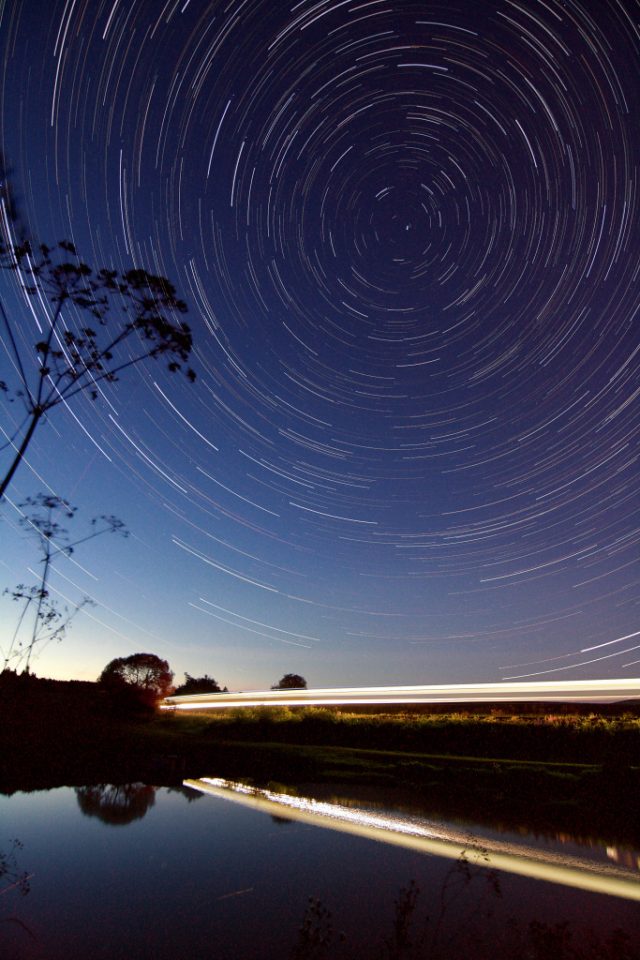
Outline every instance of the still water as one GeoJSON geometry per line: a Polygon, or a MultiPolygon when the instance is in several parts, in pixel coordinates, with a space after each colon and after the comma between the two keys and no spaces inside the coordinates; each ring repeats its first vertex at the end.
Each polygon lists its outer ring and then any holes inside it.
{"type": "Polygon", "coordinates": [[[262,960],[316,957],[339,958],[520,956],[529,949],[530,923],[568,924],[575,942],[582,942],[586,926],[602,939],[619,927],[640,945],[640,851],[563,838],[543,838],[433,820],[410,804],[344,794],[336,798],[307,787],[302,797],[279,786],[267,795],[211,777],[177,788],[135,785],[73,788],[0,796],[0,926],[0,956],[8,958],[195,958],[262,960]],[[20,883],[26,873],[29,890],[23,893],[20,883]],[[399,949],[403,939],[414,945],[399,949]]]}

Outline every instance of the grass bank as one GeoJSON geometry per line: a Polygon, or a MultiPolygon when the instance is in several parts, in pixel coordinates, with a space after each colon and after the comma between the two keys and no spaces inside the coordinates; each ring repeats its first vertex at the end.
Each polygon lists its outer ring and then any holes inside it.
{"type": "Polygon", "coordinates": [[[479,757],[502,758],[548,762],[632,765],[640,762],[640,717],[631,713],[609,715],[596,711],[580,714],[507,712],[503,710],[482,714],[473,714],[462,711],[449,713],[401,712],[369,714],[340,712],[325,708],[262,707],[253,709],[224,710],[208,713],[184,713],[166,714],[158,719],[159,728],[180,735],[187,734],[234,741],[261,741],[409,751],[479,757]]]}
{"type": "Polygon", "coordinates": [[[0,791],[9,792],[65,785],[141,782],[172,785],[184,777],[217,776],[239,779],[250,778],[259,783],[355,785],[408,790],[429,812],[518,828],[521,824],[545,832],[569,832],[640,846],[640,718],[632,715],[608,716],[596,713],[573,716],[559,713],[472,715],[462,713],[350,714],[315,708],[269,708],[204,715],[187,714],[125,715],[95,685],[35,681],[10,690],[0,688],[0,791]]]}
{"type": "Polygon", "coordinates": [[[339,785],[364,785],[407,790],[435,815],[454,816],[518,829],[523,824],[543,832],[563,832],[608,838],[617,842],[640,844],[640,719],[630,716],[471,716],[463,714],[351,715],[316,709],[295,710],[265,708],[231,714],[162,716],[149,732],[174,744],[176,756],[185,742],[192,746],[186,762],[199,775],[245,776],[247,768],[255,781],[312,782],[339,785]],[[215,757],[206,747],[214,747],[220,773],[210,766],[215,757]]]}

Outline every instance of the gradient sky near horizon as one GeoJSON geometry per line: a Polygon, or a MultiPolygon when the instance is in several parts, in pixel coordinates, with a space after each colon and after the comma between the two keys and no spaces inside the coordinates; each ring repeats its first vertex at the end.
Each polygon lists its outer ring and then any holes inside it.
{"type": "MultiPolygon", "coordinates": [[[[58,564],[51,587],[70,600],[89,594],[98,605],[80,611],[63,643],[45,648],[33,666],[38,675],[93,679],[109,659],[147,649],[168,659],[177,675],[208,673],[233,690],[266,687],[288,672],[301,673],[312,686],[640,676],[639,306],[640,4],[635,0],[301,0],[47,0],[0,3],[0,138],[22,217],[38,241],[73,240],[86,261],[123,270],[134,264],[170,277],[189,304],[197,382],[193,385],[152,361],[129,372],[95,403],[80,397],[41,426],[1,510],[0,588],[34,580],[35,548],[18,524],[20,501],[45,489],[77,504],[74,537],[95,514],[114,513],[127,523],[130,538],[105,537],[58,564]]],[[[0,280],[30,363],[38,336],[35,317],[4,275],[0,280]]],[[[2,596],[0,643],[8,644],[18,607],[2,596]]],[[[0,426],[11,437],[20,419],[20,405],[1,401],[0,426]]]]}

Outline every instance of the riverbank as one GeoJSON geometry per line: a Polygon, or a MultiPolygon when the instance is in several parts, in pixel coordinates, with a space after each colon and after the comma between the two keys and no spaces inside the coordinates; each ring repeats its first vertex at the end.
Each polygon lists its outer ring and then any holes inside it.
{"type": "Polygon", "coordinates": [[[7,793],[66,785],[137,782],[172,785],[186,777],[219,776],[269,783],[373,786],[382,789],[410,791],[434,812],[517,829],[520,822],[543,832],[570,832],[640,846],[640,718],[632,716],[541,714],[431,714],[355,715],[315,709],[289,710],[279,708],[208,715],[126,714],[94,685],[40,681],[0,697],[0,791],[7,793]]]}

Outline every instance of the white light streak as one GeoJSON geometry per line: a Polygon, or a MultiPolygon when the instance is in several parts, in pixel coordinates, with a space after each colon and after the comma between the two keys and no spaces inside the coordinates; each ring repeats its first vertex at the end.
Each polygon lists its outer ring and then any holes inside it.
{"type": "Polygon", "coordinates": [[[497,683],[367,687],[256,691],[244,693],[206,694],[165,698],[162,709],[219,709],[235,707],[321,705],[332,706],[358,704],[374,705],[449,702],[454,703],[473,702],[575,700],[589,701],[640,698],[640,679],[616,679],[610,680],[538,681],[526,683],[497,683]]]}
{"type": "Polygon", "coordinates": [[[567,858],[560,854],[487,838],[477,838],[451,829],[445,824],[409,821],[364,810],[256,788],[220,778],[203,778],[199,780],[184,780],[184,785],[199,792],[247,806],[265,813],[401,847],[422,853],[457,860],[463,858],[487,869],[495,869],[566,886],[640,901],[640,884],[636,878],[611,865],[606,866],[576,857],[567,858]]]}
{"type": "Polygon", "coordinates": [[[231,100],[229,100],[226,105],[219,122],[214,138],[210,154],[207,172],[207,180],[210,174],[214,153],[220,132],[223,122],[231,104],[231,100]]]}
{"type": "Polygon", "coordinates": [[[640,631],[636,631],[636,632],[599,644],[591,646],[585,648],[581,648],[580,653],[584,653],[589,652],[593,650],[599,649],[605,646],[618,643],[623,641],[640,635],[640,631]]]}

